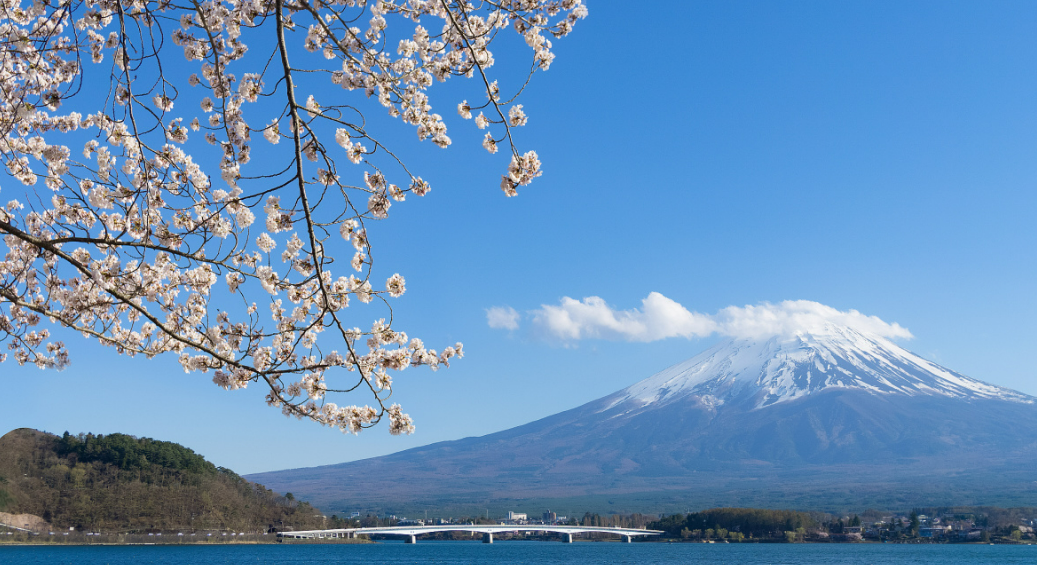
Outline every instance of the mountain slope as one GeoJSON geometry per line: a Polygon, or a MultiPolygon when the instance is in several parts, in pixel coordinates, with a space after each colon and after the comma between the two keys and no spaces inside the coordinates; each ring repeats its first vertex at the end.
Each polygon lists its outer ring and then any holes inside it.
{"type": "Polygon", "coordinates": [[[741,491],[771,488],[775,483],[805,496],[829,486],[849,483],[878,492],[893,485],[936,484],[954,496],[981,496],[1007,489],[1027,497],[1037,493],[1027,474],[1037,460],[1037,408],[1032,397],[966,377],[921,358],[884,339],[839,326],[829,326],[818,332],[765,340],[731,340],[609,396],[526,425],[482,437],[439,443],[365,461],[253,475],[253,479],[311,497],[323,507],[390,504],[410,501],[471,503],[516,498],[542,499],[640,493],[641,500],[661,500],[676,492],[741,491]]]}
{"type": "Polygon", "coordinates": [[[75,528],[80,531],[135,532],[154,530],[232,530],[236,532],[263,532],[276,524],[310,528],[323,524],[308,503],[298,503],[245,480],[228,469],[218,468],[189,449],[174,443],[134,437],[122,434],[61,436],[24,428],[11,431],[0,438],[0,511],[38,516],[45,522],[41,527],[75,528]]]}

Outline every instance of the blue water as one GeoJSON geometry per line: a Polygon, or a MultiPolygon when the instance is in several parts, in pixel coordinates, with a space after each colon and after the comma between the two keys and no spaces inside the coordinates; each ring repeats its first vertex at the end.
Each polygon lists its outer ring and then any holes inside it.
{"type": "Polygon", "coordinates": [[[556,542],[520,541],[494,543],[435,541],[420,542],[416,544],[388,543],[344,545],[239,545],[215,546],[0,546],[0,564],[142,565],[251,564],[339,565],[344,564],[382,565],[417,564],[553,565],[597,563],[643,565],[681,563],[825,565],[981,564],[1002,565],[1037,563],[1037,546],[848,544],[745,544],[583,543],[565,544],[556,542]]]}

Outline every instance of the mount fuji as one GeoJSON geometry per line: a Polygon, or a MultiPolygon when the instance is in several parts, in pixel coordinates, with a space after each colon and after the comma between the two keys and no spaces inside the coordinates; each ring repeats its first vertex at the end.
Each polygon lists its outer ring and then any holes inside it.
{"type": "Polygon", "coordinates": [[[830,324],[820,331],[797,334],[788,338],[775,337],[765,341],[729,340],[687,361],[674,366],[606,398],[610,401],[606,411],[620,405],[646,407],[695,398],[701,403],[720,405],[732,403],[746,410],[754,410],[835,389],[859,390],[876,395],[933,396],[962,399],[995,399],[1033,405],[1035,398],[958,374],[917,356],[879,336],[870,336],[848,327],[830,324]]]}
{"type": "Polygon", "coordinates": [[[525,502],[629,511],[665,511],[695,506],[738,505],[818,507],[903,506],[937,504],[1037,504],[1037,398],[970,378],[915,355],[884,338],[831,323],[811,331],[764,339],[731,339],[618,392],[573,409],[522,426],[481,437],[442,442],[381,457],[329,466],[262,473],[247,477],[280,491],[291,491],[324,508],[464,508],[525,502]]]}

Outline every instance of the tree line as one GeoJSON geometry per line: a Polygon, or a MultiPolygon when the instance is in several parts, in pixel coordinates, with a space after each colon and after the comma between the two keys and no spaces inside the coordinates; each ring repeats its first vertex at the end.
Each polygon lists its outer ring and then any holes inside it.
{"type": "Polygon", "coordinates": [[[99,462],[117,466],[123,471],[142,471],[145,477],[149,477],[151,469],[183,471],[189,474],[212,475],[218,473],[217,467],[189,449],[176,443],[136,437],[118,433],[106,435],[82,434],[75,436],[66,431],[54,444],[58,456],[67,458],[72,463],[82,463],[99,462]]]}
{"type": "Polygon", "coordinates": [[[776,510],[745,508],[716,508],[687,514],[675,514],[650,523],[649,529],[664,530],[669,537],[713,539],[741,541],[747,539],[787,539],[790,533],[793,538],[800,538],[805,534],[807,529],[818,526],[818,520],[809,513],[789,510],[776,510]]]}

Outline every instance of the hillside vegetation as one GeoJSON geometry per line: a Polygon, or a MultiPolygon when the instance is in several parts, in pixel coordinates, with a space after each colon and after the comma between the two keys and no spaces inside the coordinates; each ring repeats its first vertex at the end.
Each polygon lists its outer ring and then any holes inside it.
{"type": "Polygon", "coordinates": [[[228,469],[217,467],[189,449],[174,443],[119,434],[101,435],[86,434],[58,436],[29,429],[17,429],[0,438],[0,512],[38,515],[55,528],[100,531],[140,532],[169,530],[258,532],[272,529],[308,529],[321,527],[325,519],[309,503],[295,501],[291,494],[283,496],[242,478],[228,469]]]}
{"type": "Polygon", "coordinates": [[[755,539],[784,539],[787,532],[805,532],[806,528],[816,527],[818,523],[815,517],[808,513],[788,510],[774,510],[750,508],[716,508],[683,515],[673,515],[649,524],[648,528],[662,530],[672,537],[692,537],[693,532],[697,532],[696,537],[711,538],[715,536],[721,539],[728,537],[730,533],[736,533],[739,542],[744,538],[755,539]]]}

